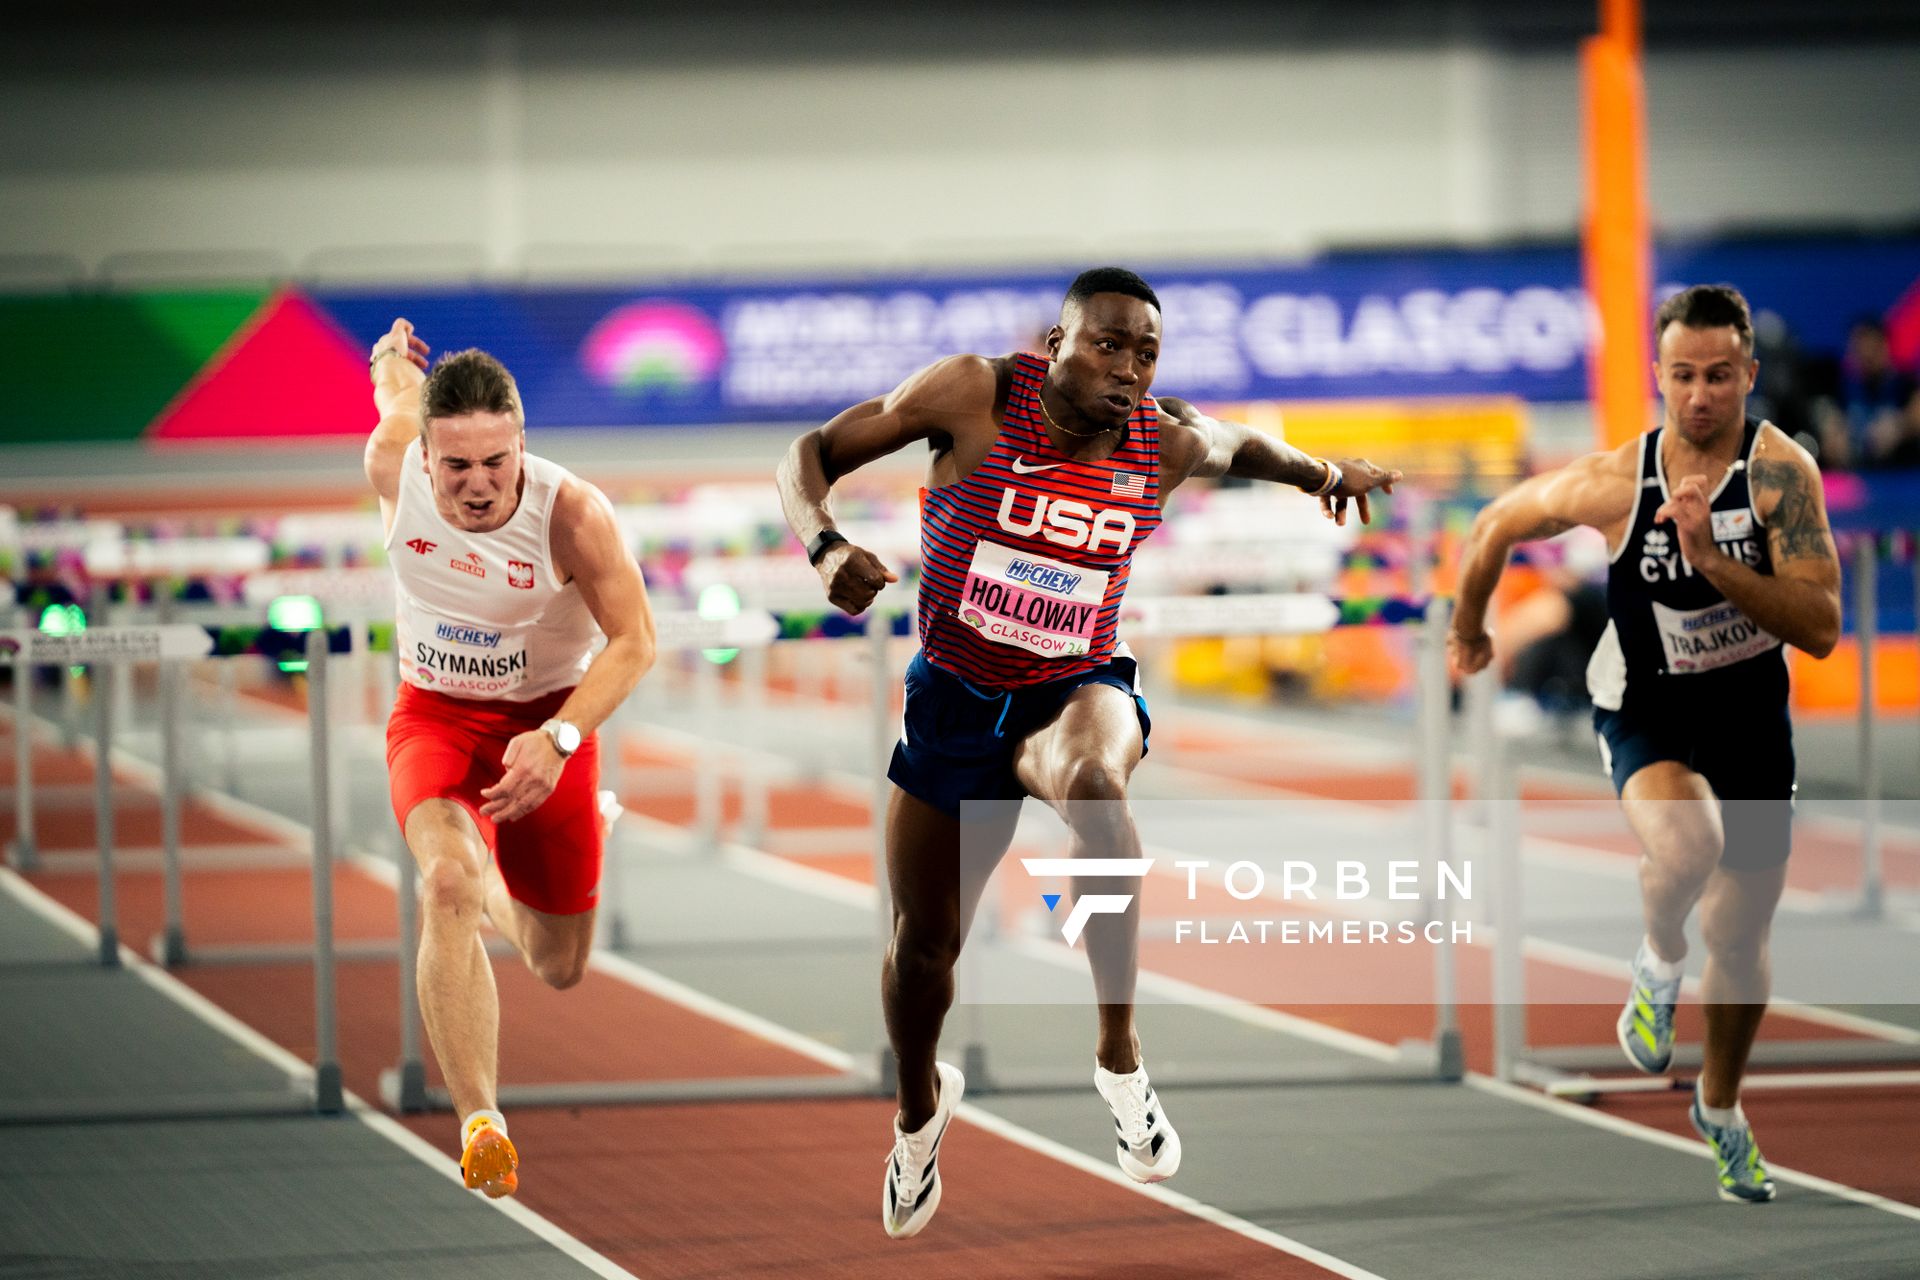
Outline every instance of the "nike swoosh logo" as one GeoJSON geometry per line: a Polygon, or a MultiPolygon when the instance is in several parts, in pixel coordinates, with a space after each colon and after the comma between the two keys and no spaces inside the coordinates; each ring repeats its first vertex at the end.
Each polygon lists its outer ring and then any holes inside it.
{"type": "Polygon", "coordinates": [[[1046,464],[1025,464],[1025,459],[1017,456],[1012,465],[1013,471],[1017,474],[1029,474],[1052,469],[1066,464],[1062,463],[1046,464]]]}

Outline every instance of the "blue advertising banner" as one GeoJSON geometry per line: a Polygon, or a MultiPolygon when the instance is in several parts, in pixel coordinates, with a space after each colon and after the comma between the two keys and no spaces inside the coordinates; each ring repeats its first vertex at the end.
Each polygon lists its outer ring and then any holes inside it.
{"type": "MultiPolygon", "coordinates": [[[[351,335],[370,344],[397,315],[406,315],[438,350],[475,346],[491,351],[515,372],[535,424],[580,427],[824,420],[842,408],[887,391],[921,366],[953,353],[997,354],[1036,347],[1055,318],[1070,272],[638,286],[620,289],[316,290],[310,295],[351,335]]],[[[1155,389],[1201,401],[1507,395],[1537,402],[1583,400],[1592,323],[1573,247],[1491,251],[1434,250],[1338,254],[1283,268],[1143,271],[1163,300],[1165,341],[1155,389]]],[[[1760,307],[1780,311],[1808,345],[1837,348],[1856,313],[1887,313],[1920,279],[1920,240],[1834,240],[1683,244],[1662,250],[1656,276],[1665,286],[1730,279],[1760,307]]]]}

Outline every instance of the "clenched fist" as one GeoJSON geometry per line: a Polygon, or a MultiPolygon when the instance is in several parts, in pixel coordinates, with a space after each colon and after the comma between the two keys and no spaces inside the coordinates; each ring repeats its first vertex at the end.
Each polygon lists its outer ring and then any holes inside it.
{"type": "Polygon", "coordinates": [[[839,542],[828,548],[816,567],[826,587],[830,603],[852,617],[865,612],[885,585],[899,581],[898,575],[889,570],[872,553],[849,542],[839,542]]]}

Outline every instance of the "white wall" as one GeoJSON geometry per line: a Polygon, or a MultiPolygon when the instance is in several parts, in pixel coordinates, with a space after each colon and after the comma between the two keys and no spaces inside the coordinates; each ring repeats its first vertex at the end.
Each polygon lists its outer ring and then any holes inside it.
{"type": "MultiPolygon", "coordinates": [[[[69,253],[89,266],[127,250],[269,250],[295,267],[333,247],[391,272],[399,245],[455,245],[444,261],[496,269],[875,264],[1295,253],[1335,244],[1571,235],[1576,224],[1580,165],[1574,57],[1473,48],[1021,57],[652,59],[621,54],[644,44],[644,28],[417,32],[399,48],[371,29],[111,51],[75,66],[22,60],[0,79],[0,253],[69,253]]],[[[1658,221],[1671,228],[1920,219],[1920,45],[1901,48],[1702,53],[1658,51],[1650,58],[1651,182],[1658,221]]]]}

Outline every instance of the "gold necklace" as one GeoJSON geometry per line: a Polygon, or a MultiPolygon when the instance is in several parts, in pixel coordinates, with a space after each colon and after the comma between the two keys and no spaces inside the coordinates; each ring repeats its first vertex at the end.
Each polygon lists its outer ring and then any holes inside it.
{"type": "Polygon", "coordinates": [[[1066,435],[1076,438],[1094,438],[1120,428],[1103,428],[1096,431],[1083,433],[1066,429],[1053,419],[1044,402],[1044,394],[1037,391],[1036,396],[1048,425],[1066,435]]]}

